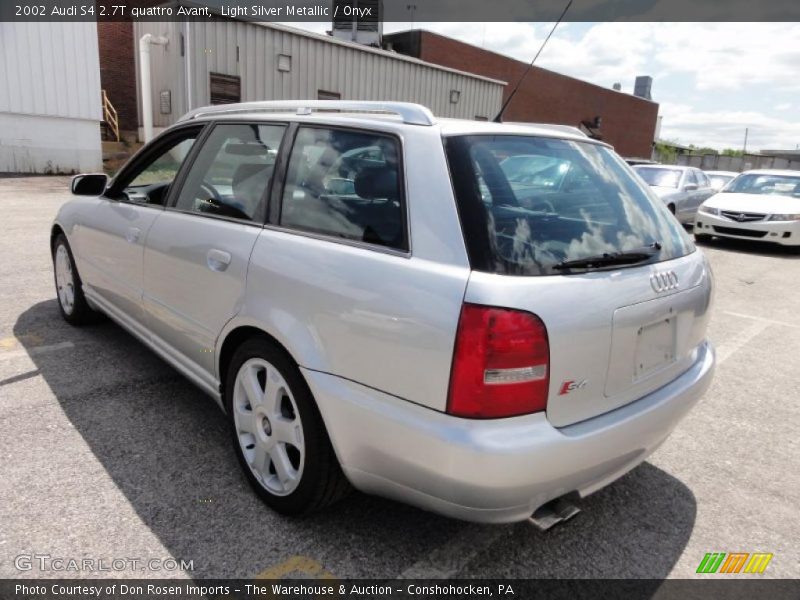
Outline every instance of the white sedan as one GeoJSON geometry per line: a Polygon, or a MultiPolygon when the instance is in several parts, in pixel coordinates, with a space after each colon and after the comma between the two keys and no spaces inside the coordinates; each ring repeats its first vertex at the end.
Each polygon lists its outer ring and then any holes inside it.
{"type": "Polygon", "coordinates": [[[741,174],[728,184],[722,192],[711,197],[700,206],[694,227],[694,236],[699,241],[708,241],[713,236],[765,241],[790,246],[800,246],[800,171],[784,170],[753,170],[741,174]]]}

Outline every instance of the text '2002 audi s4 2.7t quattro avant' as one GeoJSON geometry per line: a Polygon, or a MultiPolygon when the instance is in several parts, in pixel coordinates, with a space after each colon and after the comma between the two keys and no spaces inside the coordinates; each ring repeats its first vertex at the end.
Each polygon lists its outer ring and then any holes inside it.
{"type": "Polygon", "coordinates": [[[548,525],[574,513],[572,499],[594,492],[636,466],[661,444],[709,386],[715,357],[706,337],[713,283],[709,264],[679,223],[610,147],[569,128],[438,119],[422,106],[399,103],[320,102],[251,103],[195,110],[147,145],[110,182],[102,175],[75,176],[71,187],[76,197],[62,207],[52,228],[52,251],[60,310],[69,323],[80,324],[100,310],[127,329],[222,405],[229,420],[232,440],[246,477],[269,506],[283,513],[302,514],[325,506],[353,487],[462,519],[489,522],[533,521],[548,525]]]}

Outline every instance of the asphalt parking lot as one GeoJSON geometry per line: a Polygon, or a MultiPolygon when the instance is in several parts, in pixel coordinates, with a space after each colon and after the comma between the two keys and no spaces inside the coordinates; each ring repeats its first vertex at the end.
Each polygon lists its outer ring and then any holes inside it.
{"type": "Polygon", "coordinates": [[[762,577],[800,578],[800,375],[800,253],[749,243],[719,243],[703,246],[716,274],[716,302],[709,333],[719,352],[716,378],[705,398],[650,460],[613,485],[582,501],[583,512],[571,521],[543,534],[526,523],[504,526],[483,526],[450,520],[386,500],[355,494],[323,513],[303,520],[280,517],[261,504],[241,475],[220,413],[215,404],[128,334],[110,322],[76,330],[60,319],[54,294],[48,244],[50,222],[67,194],[68,177],[0,178],[0,577],[56,577],[64,572],[16,569],[15,557],[39,553],[63,558],[173,558],[193,561],[193,571],[131,571],[65,573],[70,576],[207,577],[303,576],[368,577],[691,577],[706,552],[769,552],[775,555],[762,577]]]}

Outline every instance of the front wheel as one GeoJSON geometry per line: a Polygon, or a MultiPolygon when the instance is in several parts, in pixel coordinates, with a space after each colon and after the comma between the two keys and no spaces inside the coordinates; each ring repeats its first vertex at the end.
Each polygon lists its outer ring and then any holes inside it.
{"type": "Polygon", "coordinates": [[[711,235],[705,234],[701,234],[695,233],[694,236],[695,241],[699,243],[708,243],[711,241],[712,237],[711,235]]]}
{"type": "Polygon", "coordinates": [[[53,251],[54,276],[59,308],[63,318],[72,325],[81,325],[92,322],[96,318],[96,314],[87,303],[83,292],[81,282],[69,244],[64,234],[59,234],[54,241],[53,251]]]}
{"type": "Polygon", "coordinates": [[[319,510],[341,498],[349,489],[349,485],[338,463],[320,415],[310,391],[299,370],[285,354],[266,339],[254,338],[244,343],[233,356],[228,373],[225,398],[237,457],[251,485],[262,499],[277,512],[289,515],[307,514],[319,510]]]}

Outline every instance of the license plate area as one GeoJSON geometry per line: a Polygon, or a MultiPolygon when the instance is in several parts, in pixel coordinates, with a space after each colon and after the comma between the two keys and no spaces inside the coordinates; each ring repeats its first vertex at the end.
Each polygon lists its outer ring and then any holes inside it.
{"type": "Polygon", "coordinates": [[[636,339],[636,348],[634,360],[634,382],[648,377],[674,362],[676,358],[677,324],[677,318],[672,316],[638,328],[636,339]]]}

